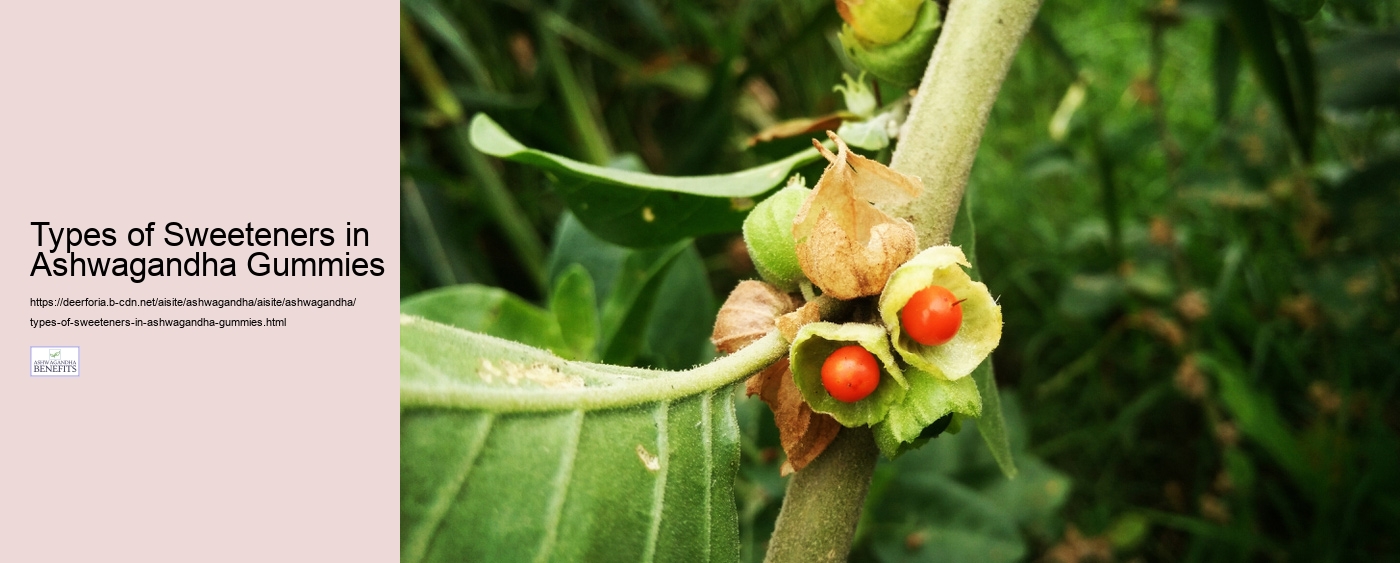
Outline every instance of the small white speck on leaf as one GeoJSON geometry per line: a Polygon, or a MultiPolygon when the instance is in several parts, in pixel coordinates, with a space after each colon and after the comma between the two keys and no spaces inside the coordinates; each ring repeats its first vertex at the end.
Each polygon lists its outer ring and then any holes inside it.
{"type": "Polygon", "coordinates": [[[660,467],[659,458],[656,456],[651,454],[641,443],[636,446],[636,453],[646,469],[652,472],[659,471],[660,467]]]}
{"type": "Polygon", "coordinates": [[[650,207],[643,207],[642,212],[642,216],[645,221],[650,223],[655,221],[655,215],[650,207]]]}

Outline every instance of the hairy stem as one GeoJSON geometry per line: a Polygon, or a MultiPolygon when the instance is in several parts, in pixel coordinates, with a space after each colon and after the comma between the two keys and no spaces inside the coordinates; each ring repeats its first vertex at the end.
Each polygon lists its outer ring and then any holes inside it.
{"type": "Polygon", "coordinates": [[[990,112],[1016,51],[1033,22],[1041,0],[962,0],[951,2],[942,32],[913,102],[891,162],[892,169],[922,177],[924,192],[909,203],[886,210],[915,225],[921,248],[948,243],[960,203],[990,112]]]}
{"type": "Polygon", "coordinates": [[[836,438],[819,457],[792,477],[766,556],[766,561],[823,562],[846,561],[869,487],[878,454],[871,430],[867,427],[843,428],[836,438]]]}
{"type": "MultiPolygon", "coordinates": [[[[923,248],[948,242],[987,119],[1015,53],[1031,25],[1042,0],[954,0],[946,14],[944,28],[912,105],[890,165],[896,170],[921,177],[925,191],[912,202],[888,211],[913,223],[923,248]]],[[[869,428],[845,428],[823,454],[792,478],[765,559],[770,562],[847,561],[878,454],[869,428]]]]}

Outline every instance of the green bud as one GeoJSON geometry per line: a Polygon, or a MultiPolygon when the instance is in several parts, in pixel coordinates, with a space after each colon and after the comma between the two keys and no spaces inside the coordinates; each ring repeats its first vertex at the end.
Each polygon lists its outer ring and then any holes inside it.
{"type": "Polygon", "coordinates": [[[797,291],[800,282],[806,279],[799,264],[796,252],[796,242],[792,234],[793,220],[803,202],[811,192],[798,181],[793,182],[772,196],[759,203],[747,216],[743,225],[743,233],[750,257],[761,277],[769,283],[787,292],[797,291]]]}
{"type": "Polygon", "coordinates": [[[873,117],[878,106],[878,102],[872,90],[864,83],[865,75],[863,71],[858,77],[853,79],[849,74],[843,73],[842,77],[845,84],[834,86],[833,91],[842,93],[848,111],[866,119],[873,117]]]}
{"type": "Polygon", "coordinates": [[[862,68],[879,78],[902,87],[912,86],[918,83],[925,70],[941,28],[941,17],[938,6],[929,0],[922,3],[912,27],[896,41],[886,44],[879,44],[863,39],[861,33],[850,24],[843,25],[839,38],[848,56],[862,68]]]}
{"type": "Polygon", "coordinates": [[[892,344],[901,357],[913,367],[947,380],[965,379],[998,345],[1002,330],[1002,316],[1000,308],[982,283],[973,281],[963,268],[970,266],[961,250],[953,246],[934,246],[923,251],[897,269],[889,278],[879,300],[880,317],[890,332],[892,344]],[[941,285],[962,301],[963,321],[954,337],[946,343],[930,346],[918,343],[902,331],[900,312],[913,295],[932,285],[941,285]]]}
{"type": "Polygon", "coordinates": [[[816,322],[805,325],[798,331],[790,350],[790,365],[796,386],[812,410],[829,414],[842,424],[849,427],[875,424],[885,419],[891,405],[905,399],[907,383],[902,372],[891,353],[886,333],[882,327],[873,324],[816,322]],[[840,402],[827,392],[821,380],[821,370],[828,357],[839,348],[854,344],[863,347],[875,356],[881,368],[879,385],[868,397],[852,403],[840,402]]]}

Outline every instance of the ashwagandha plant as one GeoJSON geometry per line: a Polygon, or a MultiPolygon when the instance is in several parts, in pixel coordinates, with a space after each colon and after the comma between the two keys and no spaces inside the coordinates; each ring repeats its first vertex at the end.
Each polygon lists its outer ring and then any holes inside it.
{"type": "Polygon", "coordinates": [[[543,169],[591,235],[623,246],[653,248],[624,258],[633,277],[608,281],[633,298],[649,290],[647,273],[683,251],[688,237],[742,228],[763,282],[742,282],[722,307],[712,337],[725,356],[691,370],[659,371],[588,362],[601,341],[608,360],[636,355],[626,303],[595,304],[594,278],[576,265],[557,276],[548,309],[536,308],[497,291],[432,292],[404,301],[401,321],[401,540],[403,561],[735,561],[740,553],[734,483],[740,460],[733,387],[743,380],[773,408],[792,476],[767,554],[770,561],[845,561],[879,454],[892,458],[972,419],[1005,474],[1015,473],[988,356],[1001,337],[1001,309],[976,276],[970,228],[952,240],[966,182],[987,118],[1011,60],[1039,7],[1039,0],[957,0],[943,13],[934,1],[840,0],[843,49],[868,72],[897,85],[921,79],[911,99],[880,108],[858,77],[840,87],[856,120],[846,123],[823,144],[757,168],[719,176],[663,177],[587,164],[523,146],[489,118],[479,114],[470,125],[471,142],[480,152],[543,169]],[[508,308],[538,348],[453,327],[488,303],[508,308]],[[810,190],[791,174],[796,167],[823,157],[829,164],[810,190]],[[847,145],[877,149],[896,143],[889,166],[854,154],[847,145]]]}

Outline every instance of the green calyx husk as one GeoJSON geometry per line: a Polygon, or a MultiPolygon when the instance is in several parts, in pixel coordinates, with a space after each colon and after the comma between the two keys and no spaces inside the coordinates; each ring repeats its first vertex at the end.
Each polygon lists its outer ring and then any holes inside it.
{"type": "Polygon", "coordinates": [[[924,2],[911,29],[898,40],[885,45],[876,45],[862,39],[848,23],[844,25],[839,37],[843,47],[849,57],[862,68],[879,78],[901,87],[913,86],[918,83],[928,63],[931,52],[941,29],[941,16],[938,6],[931,0],[924,2]]]}
{"type": "Polygon", "coordinates": [[[1001,310],[984,285],[971,279],[963,268],[971,267],[961,250],[953,246],[934,246],[923,251],[897,269],[889,278],[879,300],[880,317],[888,329],[893,346],[904,361],[919,370],[950,381],[964,380],[999,344],[1002,328],[1001,310]],[[944,286],[962,301],[963,319],[958,332],[949,342],[935,346],[926,346],[915,341],[903,332],[899,313],[914,294],[932,285],[944,286]]]}
{"type": "Polygon", "coordinates": [[[911,449],[919,447],[929,439],[921,436],[925,429],[949,414],[961,415],[975,418],[980,416],[982,407],[981,397],[973,378],[967,378],[951,381],[911,367],[904,372],[910,386],[901,401],[889,405],[887,416],[880,422],[871,426],[877,445],[886,457],[892,459],[911,449]]]}
{"type": "Polygon", "coordinates": [[[868,425],[882,454],[892,459],[923,444],[942,431],[956,431],[960,417],[981,417],[983,401],[975,379],[968,376],[1000,342],[1002,320],[1000,308],[982,283],[973,281],[963,269],[971,266],[958,246],[935,246],[921,252],[891,273],[878,302],[878,313],[883,324],[814,322],[803,326],[797,333],[790,350],[790,363],[795,385],[813,411],[829,414],[845,427],[868,425]],[[913,295],[933,284],[943,286],[962,299],[963,322],[953,339],[939,346],[923,346],[902,332],[900,312],[913,295]],[[846,404],[832,397],[821,383],[821,368],[829,356],[840,347],[858,344],[879,358],[882,379],[874,392],[862,400],[846,404]],[[904,361],[897,361],[891,349],[904,361]]]}
{"type": "Polygon", "coordinates": [[[885,419],[891,406],[905,400],[908,383],[891,353],[886,331],[875,324],[815,322],[803,326],[794,338],[791,348],[790,364],[796,386],[813,411],[829,414],[845,427],[874,425],[885,419]],[[879,386],[868,396],[851,404],[833,398],[822,385],[821,370],[827,358],[838,349],[849,345],[859,345],[872,353],[878,360],[881,370],[879,386]]]}
{"type": "Polygon", "coordinates": [[[795,292],[806,277],[799,264],[796,252],[796,244],[792,232],[793,219],[811,190],[801,185],[800,181],[795,178],[786,187],[759,203],[747,216],[743,225],[743,233],[749,254],[759,274],[765,281],[786,292],[795,292]]]}

